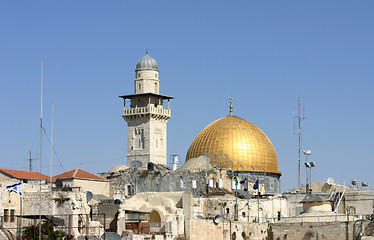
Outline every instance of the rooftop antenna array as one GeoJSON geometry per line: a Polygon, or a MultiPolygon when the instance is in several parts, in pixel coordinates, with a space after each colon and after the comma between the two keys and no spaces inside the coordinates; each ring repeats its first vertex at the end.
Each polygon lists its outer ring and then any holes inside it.
{"type": "Polygon", "coordinates": [[[32,161],[36,160],[37,159],[33,159],[32,156],[32,151],[31,150],[27,153],[29,153],[29,160],[28,158],[29,164],[29,171],[32,171],[32,161]]]}
{"type": "Polygon", "coordinates": [[[298,114],[296,117],[294,112],[294,119],[296,119],[297,117],[298,125],[298,129],[297,133],[296,133],[295,129],[295,125],[294,128],[294,132],[295,134],[298,134],[298,187],[300,187],[300,169],[301,155],[302,147],[301,130],[301,121],[305,119],[305,117],[303,116],[301,116],[301,102],[300,97],[299,95],[298,102],[298,114]]]}

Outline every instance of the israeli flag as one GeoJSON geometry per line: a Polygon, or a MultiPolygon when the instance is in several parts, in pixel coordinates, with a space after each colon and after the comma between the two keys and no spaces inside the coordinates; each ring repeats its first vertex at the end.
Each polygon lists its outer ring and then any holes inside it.
{"type": "Polygon", "coordinates": [[[259,189],[259,180],[257,177],[257,179],[254,185],[253,186],[254,191],[255,190],[259,189]]]}
{"type": "Polygon", "coordinates": [[[243,185],[243,189],[244,191],[248,191],[248,182],[247,178],[245,178],[239,182],[241,183],[239,184],[243,185]]]}
{"type": "Polygon", "coordinates": [[[13,192],[11,191],[18,193],[22,198],[22,182],[12,185],[6,187],[6,190],[9,192],[13,192]]]}

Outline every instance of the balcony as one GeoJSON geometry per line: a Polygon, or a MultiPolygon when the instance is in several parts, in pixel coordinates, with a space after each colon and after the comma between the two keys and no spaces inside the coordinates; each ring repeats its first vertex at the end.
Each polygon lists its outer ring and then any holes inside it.
{"type": "Polygon", "coordinates": [[[170,109],[165,109],[161,107],[155,107],[148,105],[150,106],[142,107],[128,108],[124,108],[123,113],[123,117],[133,118],[140,117],[150,114],[151,114],[152,117],[167,119],[168,119],[171,117],[171,113],[170,109]]]}

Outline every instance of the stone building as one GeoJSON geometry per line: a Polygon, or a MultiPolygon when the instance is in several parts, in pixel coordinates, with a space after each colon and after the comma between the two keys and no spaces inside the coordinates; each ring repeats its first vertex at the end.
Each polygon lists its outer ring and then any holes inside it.
{"type": "MultiPolygon", "coordinates": [[[[15,237],[20,235],[21,220],[23,229],[32,226],[38,226],[40,223],[39,219],[42,219],[41,224],[52,224],[55,230],[60,230],[64,232],[69,233],[77,237],[85,233],[85,226],[92,221],[88,218],[90,215],[90,209],[87,204],[85,192],[62,189],[51,189],[50,185],[35,183],[22,183],[22,198],[17,192],[8,192],[5,187],[14,184],[14,182],[4,180],[0,182],[1,186],[1,206],[2,218],[1,227],[9,232],[9,234],[15,237]],[[21,216],[21,207],[22,209],[22,219],[21,216]]],[[[91,235],[98,235],[100,229],[98,224],[92,222],[91,235]]]]}
{"type": "Polygon", "coordinates": [[[124,101],[124,108],[122,116],[128,125],[127,136],[128,145],[127,148],[127,161],[130,166],[146,167],[147,163],[166,164],[167,156],[167,123],[171,116],[171,112],[169,102],[174,97],[159,94],[159,89],[160,85],[158,65],[155,59],[150,56],[147,51],[145,56],[138,61],[135,72],[134,89],[134,94],[120,96],[124,101]],[[126,102],[129,98],[130,103],[128,108],[126,102]],[[167,107],[164,106],[164,101],[167,101],[167,107]]]}
{"type": "Polygon", "coordinates": [[[110,198],[110,190],[109,181],[104,178],[79,168],[76,168],[54,176],[53,179],[56,180],[56,184],[60,184],[60,187],[79,188],[83,192],[90,192],[95,195],[103,195],[110,198]]]}

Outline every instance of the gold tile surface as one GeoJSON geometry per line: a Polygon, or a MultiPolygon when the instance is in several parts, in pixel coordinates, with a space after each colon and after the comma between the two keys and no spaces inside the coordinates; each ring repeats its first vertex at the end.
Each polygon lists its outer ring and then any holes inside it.
{"type": "Polygon", "coordinates": [[[233,115],[229,115],[215,121],[206,127],[199,133],[190,146],[186,156],[186,161],[192,158],[196,158],[202,155],[209,155],[213,165],[217,162],[217,166],[231,168],[233,165],[233,170],[241,171],[242,169],[246,171],[262,171],[266,170],[266,172],[278,173],[278,159],[273,145],[269,139],[257,126],[246,120],[233,115]],[[225,153],[232,162],[226,160],[225,153]]]}

